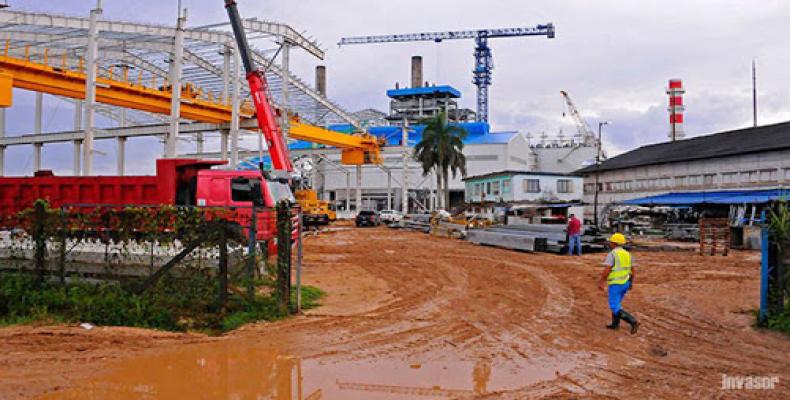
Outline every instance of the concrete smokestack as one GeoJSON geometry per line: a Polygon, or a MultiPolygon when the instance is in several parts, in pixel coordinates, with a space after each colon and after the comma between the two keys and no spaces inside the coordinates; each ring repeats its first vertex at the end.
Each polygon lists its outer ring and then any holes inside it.
{"type": "Polygon", "coordinates": [[[422,87],[423,77],[423,64],[421,56],[413,56],[411,62],[411,84],[412,88],[417,88],[422,87]]]}
{"type": "Polygon", "coordinates": [[[326,97],[326,67],[322,65],[318,65],[320,66],[316,66],[315,73],[315,85],[317,92],[326,97]]]}

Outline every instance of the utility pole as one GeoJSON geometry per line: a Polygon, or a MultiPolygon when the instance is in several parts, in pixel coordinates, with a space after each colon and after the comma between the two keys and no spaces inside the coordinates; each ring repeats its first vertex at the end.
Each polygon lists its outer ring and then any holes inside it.
{"type": "Polygon", "coordinates": [[[599,171],[601,163],[602,153],[602,126],[607,125],[611,122],[608,121],[603,121],[598,124],[597,152],[596,155],[595,188],[594,189],[594,226],[599,227],[598,211],[599,181],[599,171]]]}
{"type": "Polygon", "coordinates": [[[753,106],[753,126],[757,128],[757,104],[756,71],[756,62],[753,58],[752,63],[752,84],[753,106]]]}

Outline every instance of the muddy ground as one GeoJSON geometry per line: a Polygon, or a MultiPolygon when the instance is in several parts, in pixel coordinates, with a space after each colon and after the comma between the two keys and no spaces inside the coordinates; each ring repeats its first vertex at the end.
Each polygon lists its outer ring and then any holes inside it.
{"type": "Polygon", "coordinates": [[[285,321],[249,325],[222,338],[121,328],[82,329],[78,327],[26,326],[0,329],[0,399],[35,398],[57,399],[108,398],[358,399],[455,398],[517,399],[528,398],[790,398],[790,340],[787,336],[752,328],[759,290],[759,253],[737,251],[726,257],[703,257],[689,252],[635,252],[636,285],[626,298],[625,307],[643,321],[638,335],[604,329],[609,317],[605,295],[595,287],[603,254],[575,257],[521,253],[384,228],[346,229],[313,237],[306,242],[305,281],[329,292],[322,307],[285,321]],[[722,390],[722,375],[778,377],[774,390],[722,390]]]}

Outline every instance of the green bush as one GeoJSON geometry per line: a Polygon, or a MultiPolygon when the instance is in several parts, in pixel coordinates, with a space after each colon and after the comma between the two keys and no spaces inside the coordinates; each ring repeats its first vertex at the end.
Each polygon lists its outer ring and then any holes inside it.
{"type": "MultiPolygon", "coordinates": [[[[201,330],[211,332],[232,330],[246,323],[261,320],[273,320],[286,316],[279,309],[274,298],[261,296],[249,301],[238,296],[231,296],[226,312],[217,309],[216,296],[218,289],[215,281],[199,275],[176,278],[169,276],[164,277],[153,287],[141,294],[137,294],[129,287],[116,283],[93,283],[78,281],[64,285],[46,281],[40,284],[33,276],[25,274],[1,274],[0,279],[0,325],[46,320],[69,322],[89,322],[97,325],[114,326],[130,326],[178,331],[191,330],[201,330]]],[[[314,307],[323,293],[319,288],[303,287],[303,297],[305,308],[314,307]]]]}

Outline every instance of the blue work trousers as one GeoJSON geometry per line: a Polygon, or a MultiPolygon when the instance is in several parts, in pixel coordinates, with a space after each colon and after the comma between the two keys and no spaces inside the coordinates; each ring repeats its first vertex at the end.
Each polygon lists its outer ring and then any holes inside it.
{"type": "Polygon", "coordinates": [[[611,310],[615,314],[619,312],[622,308],[621,304],[625,295],[631,287],[631,282],[630,280],[623,284],[610,284],[608,287],[608,298],[609,306],[611,310]]]}
{"type": "Polygon", "coordinates": [[[577,247],[578,256],[582,254],[581,234],[575,234],[573,235],[569,235],[568,246],[568,255],[573,255],[574,246],[576,249],[577,247]]]}

